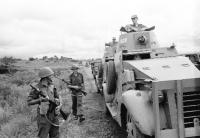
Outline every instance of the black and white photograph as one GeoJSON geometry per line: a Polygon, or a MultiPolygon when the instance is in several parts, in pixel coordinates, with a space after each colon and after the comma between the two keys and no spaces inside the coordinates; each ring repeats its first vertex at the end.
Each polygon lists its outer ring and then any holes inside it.
{"type": "Polygon", "coordinates": [[[0,0],[0,138],[200,138],[200,13],[200,0],[194,0],[0,0]]]}

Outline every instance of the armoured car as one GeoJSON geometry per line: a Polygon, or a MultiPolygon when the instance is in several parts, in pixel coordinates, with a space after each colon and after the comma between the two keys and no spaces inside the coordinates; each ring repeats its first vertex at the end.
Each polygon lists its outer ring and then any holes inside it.
{"type": "Polygon", "coordinates": [[[160,47],[160,46],[153,31],[154,27],[142,31],[136,32],[135,31],[129,32],[122,28],[120,29],[122,33],[119,38],[119,41],[116,47],[116,52],[114,55],[114,59],[107,62],[104,70],[105,78],[103,85],[103,92],[107,110],[118,123],[127,133],[128,137],[135,138],[145,138],[149,137],[162,138],[176,138],[195,137],[200,136],[200,72],[188,58],[184,56],[180,56],[177,52],[176,47],[172,46],[166,47],[160,47]]]}

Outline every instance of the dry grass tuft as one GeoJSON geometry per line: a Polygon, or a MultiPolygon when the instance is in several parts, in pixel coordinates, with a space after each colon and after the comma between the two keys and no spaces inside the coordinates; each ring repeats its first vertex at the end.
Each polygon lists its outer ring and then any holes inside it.
{"type": "Polygon", "coordinates": [[[0,124],[3,124],[8,122],[10,118],[11,114],[9,111],[7,111],[0,107],[0,124]]]}
{"type": "Polygon", "coordinates": [[[23,115],[18,115],[18,116],[9,121],[9,122],[1,127],[2,133],[9,137],[19,137],[28,135],[28,134],[30,131],[29,126],[31,125],[31,121],[27,116],[23,115]]]}
{"type": "Polygon", "coordinates": [[[35,73],[28,71],[21,71],[23,72],[19,71],[15,73],[11,81],[11,83],[16,84],[18,86],[19,86],[31,83],[32,81],[36,79],[37,75],[35,73]]]}

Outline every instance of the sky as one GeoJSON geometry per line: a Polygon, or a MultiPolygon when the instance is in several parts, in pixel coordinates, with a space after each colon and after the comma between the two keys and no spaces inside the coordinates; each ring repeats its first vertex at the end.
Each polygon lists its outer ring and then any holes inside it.
{"type": "Polygon", "coordinates": [[[120,27],[131,23],[131,17],[133,14],[137,14],[139,18],[138,22],[150,27],[151,26],[155,25],[156,29],[154,31],[161,46],[169,46],[174,42],[179,52],[196,51],[200,51],[200,13],[200,0],[5,0],[0,0],[0,57],[7,56],[13,56],[19,58],[23,58],[49,56],[63,56],[78,59],[96,58],[103,57],[103,54],[106,42],[110,42],[113,37],[119,38],[120,32],[120,27]]]}

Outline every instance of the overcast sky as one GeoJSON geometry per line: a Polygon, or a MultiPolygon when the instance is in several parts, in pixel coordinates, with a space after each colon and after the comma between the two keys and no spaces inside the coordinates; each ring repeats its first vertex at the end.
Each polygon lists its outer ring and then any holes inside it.
{"type": "Polygon", "coordinates": [[[41,56],[45,55],[50,56],[56,55],[76,58],[81,59],[79,58],[103,57],[104,43],[110,41],[114,37],[118,38],[120,34],[119,30],[121,26],[124,26],[131,23],[130,15],[137,14],[139,18],[138,22],[146,25],[147,26],[156,26],[155,32],[157,36],[161,46],[168,46],[174,42],[178,48],[179,51],[187,51],[196,50],[200,51],[200,13],[200,2],[197,0],[5,0],[0,0],[0,56],[12,56],[22,58],[41,56]]]}

